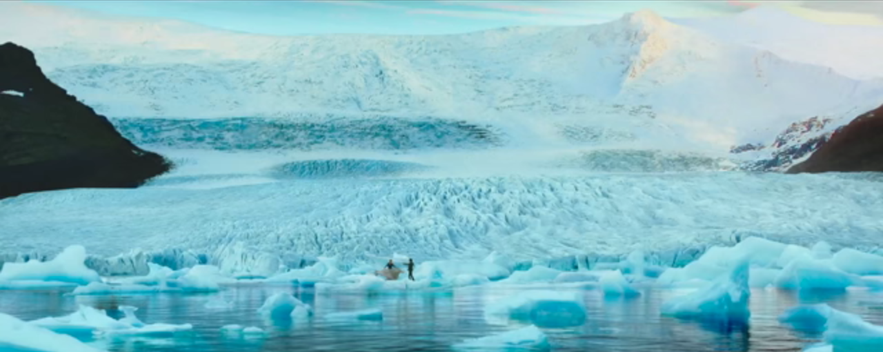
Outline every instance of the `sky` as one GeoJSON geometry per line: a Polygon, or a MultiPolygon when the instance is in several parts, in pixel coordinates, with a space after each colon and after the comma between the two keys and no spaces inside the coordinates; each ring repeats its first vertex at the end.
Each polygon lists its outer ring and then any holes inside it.
{"type": "Polygon", "coordinates": [[[883,2],[865,1],[626,1],[553,0],[493,1],[466,0],[462,1],[372,1],[344,0],[236,1],[232,0],[212,1],[207,0],[97,1],[64,0],[60,1],[31,1],[61,6],[93,10],[110,14],[183,20],[207,26],[243,32],[277,35],[340,33],[401,34],[444,34],[468,32],[508,26],[541,25],[579,25],[609,21],[619,17],[624,13],[648,8],[665,17],[680,18],[697,18],[732,15],[761,4],[778,7],[805,18],[821,22],[837,24],[883,25],[883,2]]]}

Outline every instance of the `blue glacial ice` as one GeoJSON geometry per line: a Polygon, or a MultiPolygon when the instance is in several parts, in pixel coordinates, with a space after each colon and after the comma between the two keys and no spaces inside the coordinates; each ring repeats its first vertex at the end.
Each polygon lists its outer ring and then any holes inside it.
{"type": "Polygon", "coordinates": [[[663,304],[661,311],[663,315],[687,319],[694,319],[713,322],[745,324],[751,316],[749,308],[750,291],[749,282],[749,264],[747,260],[739,264],[735,265],[731,272],[726,273],[709,285],[683,296],[673,298],[663,304]]]}
{"type": "Polygon", "coordinates": [[[66,248],[53,259],[45,262],[33,260],[23,263],[6,263],[0,270],[0,282],[7,281],[37,281],[82,284],[101,281],[99,274],[93,270],[86,267],[84,263],[86,258],[86,249],[82,246],[74,245],[66,248]]]}
{"type": "Polygon", "coordinates": [[[833,351],[866,352],[877,352],[883,344],[883,326],[874,325],[864,320],[858,315],[837,310],[825,304],[801,306],[790,309],[778,317],[781,322],[799,330],[814,332],[824,332],[824,339],[827,345],[815,347],[822,351],[827,348],[833,351]]]}
{"type": "Polygon", "coordinates": [[[86,345],[74,338],[63,334],[59,334],[37,325],[28,323],[6,314],[0,313],[0,346],[2,346],[4,351],[21,352],[100,352],[100,350],[86,345]]]}
{"type": "Polygon", "coordinates": [[[545,351],[551,348],[546,335],[538,328],[534,324],[526,327],[479,338],[467,340],[452,346],[453,349],[459,351],[545,351]]]}
{"type": "Polygon", "coordinates": [[[118,320],[109,317],[105,311],[81,305],[77,311],[63,317],[49,317],[30,321],[29,324],[60,333],[74,336],[131,335],[168,336],[179,332],[192,330],[193,326],[189,324],[178,325],[161,323],[147,324],[143,322],[135,316],[136,307],[128,306],[120,306],[119,309],[124,313],[124,317],[118,320]]]}
{"type": "Polygon", "coordinates": [[[323,317],[328,320],[339,321],[379,321],[383,320],[383,312],[379,309],[365,309],[365,310],[337,312],[327,314],[323,317]]]}
{"type": "Polygon", "coordinates": [[[542,290],[526,290],[496,301],[488,303],[485,307],[485,317],[488,322],[494,324],[507,324],[511,320],[530,322],[541,327],[571,327],[585,324],[587,313],[585,303],[581,295],[577,292],[562,292],[542,290]]]}
{"type": "Polygon", "coordinates": [[[599,283],[601,290],[604,292],[605,296],[612,297],[632,297],[640,295],[640,291],[633,287],[632,283],[627,280],[620,271],[615,270],[613,271],[608,271],[600,274],[599,283]]]}
{"type": "Polygon", "coordinates": [[[312,315],[312,309],[309,305],[304,303],[290,294],[283,292],[279,292],[272,295],[266,299],[262,306],[258,308],[258,313],[263,317],[270,320],[284,320],[304,317],[312,315]]]}

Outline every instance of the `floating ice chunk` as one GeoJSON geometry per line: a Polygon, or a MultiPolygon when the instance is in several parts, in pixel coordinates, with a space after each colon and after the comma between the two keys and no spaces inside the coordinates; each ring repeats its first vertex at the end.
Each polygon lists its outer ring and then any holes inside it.
{"type": "MultiPolygon", "coordinates": [[[[499,267],[505,268],[510,273],[514,270],[516,266],[516,262],[510,258],[495,251],[493,251],[482,261],[485,263],[493,264],[499,267]]],[[[490,279],[499,279],[501,278],[490,277],[490,279]]]]}
{"type": "Polygon", "coordinates": [[[507,278],[496,282],[502,284],[522,284],[531,283],[552,282],[563,272],[558,270],[542,266],[532,266],[529,270],[523,271],[515,271],[507,278]]]}
{"type": "Polygon", "coordinates": [[[758,268],[752,267],[750,269],[749,282],[749,286],[753,288],[765,288],[771,286],[775,284],[777,278],[780,276],[781,270],[777,269],[763,268],[758,268]]]}
{"type": "Polygon", "coordinates": [[[241,332],[244,328],[243,326],[236,324],[228,324],[230,325],[225,325],[220,328],[221,331],[229,333],[241,332]]]}
{"type": "Polygon", "coordinates": [[[801,352],[834,352],[833,347],[833,345],[827,344],[816,344],[805,349],[801,352]]]}
{"type": "Polygon", "coordinates": [[[883,276],[865,276],[861,278],[865,286],[873,290],[883,290],[883,276]]]}
{"type": "Polygon", "coordinates": [[[262,306],[258,310],[259,313],[266,318],[276,320],[282,320],[291,318],[294,312],[297,307],[303,307],[304,310],[311,311],[310,307],[298,299],[287,293],[281,292],[272,295],[266,299],[262,306]]]}
{"type": "Polygon", "coordinates": [[[563,272],[558,275],[552,282],[559,283],[589,282],[598,282],[603,272],[593,271],[580,271],[578,272],[563,272]]]}
{"type": "Polygon", "coordinates": [[[387,280],[381,278],[373,275],[351,275],[339,279],[337,283],[317,283],[315,287],[317,293],[344,292],[368,294],[372,294],[382,292],[387,281],[387,280]]]}
{"type": "Polygon", "coordinates": [[[749,281],[749,265],[746,261],[739,265],[727,275],[721,277],[708,286],[685,296],[675,298],[664,303],[661,310],[663,315],[681,318],[691,318],[724,322],[747,322],[750,317],[750,313],[748,305],[750,296],[749,281]]]}
{"type": "Polygon", "coordinates": [[[883,343],[883,326],[874,325],[864,320],[857,315],[836,311],[832,309],[833,314],[829,315],[826,330],[824,336],[825,341],[831,344],[835,351],[866,352],[879,352],[883,343]]]}
{"type": "Polygon", "coordinates": [[[67,282],[47,281],[22,280],[20,281],[8,281],[4,282],[0,281],[0,290],[29,290],[51,288],[68,288],[77,287],[79,284],[67,282]]]}
{"type": "Polygon", "coordinates": [[[805,257],[793,261],[785,268],[784,268],[776,279],[775,285],[780,288],[806,290],[841,290],[859,283],[859,279],[836,268],[830,260],[818,260],[805,257]]]}
{"type": "Polygon", "coordinates": [[[175,271],[167,267],[152,263],[147,263],[149,270],[148,274],[144,276],[132,277],[122,279],[114,280],[114,282],[122,284],[139,285],[157,285],[159,286],[166,285],[175,271]]]}
{"type": "Polygon", "coordinates": [[[126,324],[130,327],[123,329],[99,330],[97,333],[108,335],[128,335],[151,336],[157,337],[172,336],[180,332],[189,331],[193,329],[192,324],[170,324],[162,323],[146,324],[141,321],[135,314],[138,308],[131,306],[120,306],[119,309],[125,314],[118,322],[126,324]]]}
{"type": "Polygon", "coordinates": [[[796,260],[809,259],[813,259],[813,253],[811,250],[804,247],[793,245],[787,245],[781,255],[777,261],[776,266],[780,268],[785,268],[792,262],[796,260]]]}
{"type": "Polygon", "coordinates": [[[832,308],[826,304],[818,304],[816,305],[804,305],[791,308],[787,310],[778,318],[781,323],[788,325],[797,330],[811,332],[820,332],[826,329],[829,317],[838,314],[850,314],[839,311],[832,308]]]}
{"type": "Polygon", "coordinates": [[[488,278],[484,276],[473,274],[459,274],[451,281],[451,285],[455,287],[473,286],[486,284],[490,282],[488,278]]]}
{"type": "Polygon", "coordinates": [[[177,286],[185,291],[192,292],[215,292],[220,290],[220,284],[225,283],[235,283],[236,280],[222,275],[218,267],[207,265],[198,265],[191,268],[182,276],[177,281],[177,286]]]}
{"type": "Polygon", "coordinates": [[[299,305],[295,307],[292,311],[290,315],[292,319],[305,319],[313,316],[313,311],[311,307],[306,304],[302,304],[304,305],[299,305]]]}
{"type": "Polygon", "coordinates": [[[640,291],[634,289],[631,285],[625,278],[619,270],[612,271],[608,271],[602,274],[599,281],[600,286],[606,296],[620,296],[631,297],[641,295],[640,291]]]}
{"type": "Polygon", "coordinates": [[[485,309],[485,319],[492,323],[505,323],[510,320],[530,321],[539,326],[552,327],[562,327],[579,326],[584,324],[587,316],[585,305],[579,292],[535,291],[524,291],[511,296],[488,304],[485,309]]]}
{"type": "Polygon", "coordinates": [[[242,331],[243,334],[264,334],[264,330],[258,327],[252,326],[250,327],[244,328],[242,331]]]}
{"type": "Polygon", "coordinates": [[[207,309],[229,309],[233,307],[233,302],[225,300],[223,297],[218,296],[210,299],[203,305],[207,309]]]}
{"type": "Polygon", "coordinates": [[[644,252],[641,250],[636,250],[628,255],[624,263],[624,267],[625,273],[629,273],[638,277],[645,277],[645,266],[644,252]]]}
{"type": "Polygon", "coordinates": [[[326,282],[346,275],[339,269],[337,259],[329,257],[320,257],[316,263],[311,266],[304,268],[291,270],[287,272],[274,275],[267,279],[268,282],[296,282],[309,283],[326,282]]]}
{"type": "Polygon", "coordinates": [[[836,267],[845,272],[857,275],[879,275],[883,274],[883,256],[876,255],[862,252],[849,248],[838,251],[833,257],[833,262],[836,267]]]}
{"type": "Polygon", "coordinates": [[[37,352],[99,352],[99,350],[84,344],[78,340],[70,336],[59,334],[37,325],[24,322],[14,317],[0,313],[0,345],[4,351],[37,352]]]}
{"type": "Polygon", "coordinates": [[[31,321],[28,323],[38,326],[60,333],[77,336],[82,335],[91,336],[95,331],[104,330],[108,330],[125,329],[131,326],[107,316],[105,311],[86,306],[81,305],[77,311],[69,315],[60,317],[49,317],[31,321]]]}
{"type": "Polygon", "coordinates": [[[818,241],[811,249],[814,259],[832,259],[832,249],[831,245],[824,241],[818,241]]]}
{"type": "Polygon", "coordinates": [[[331,320],[357,320],[374,321],[378,321],[383,320],[383,312],[379,309],[367,309],[365,310],[356,311],[348,312],[338,312],[327,314],[324,318],[331,320]]]}
{"type": "Polygon", "coordinates": [[[6,95],[10,95],[14,96],[23,97],[24,95],[24,93],[14,90],[2,90],[4,91],[0,91],[0,94],[6,95]]]}
{"type": "Polygon", "coordinates": [[[151,286],[127,284],[117,285],[98,282],[93,282],[85,286],[78,287],[69,294],[74,295],[97,295],[142,294],[150,294],[170,292],[181,292],[181,290],[177,288],[173,288],[162,286],[151,286]]]}
{"type": "Polygon", "coordinates": [[[94,271],[85,266],[86,255],[86,251],[83,246],[75,245],[66,248],[52,260],[46,262],[42,262],[35,260],[31,260],[25,263],[5,263],[0,270],[0,281],[18,281],[22,280],[41,281],[48,281],[72,283],[80,285],[85,285],[92,282],[101,282],[100,276],[94,271]]]}
{"type": "Polygon", "coordinates": [[[502,333],[474,339],[467,340],[451,347],[456,350],[469,351],[515,351],[519,350],[538,351],[545,351],[551,348],[546,335],[538,328],[534,324],[527,327],[502,333]]]}
{"type": "Polygon", "coordinates": [[[484,276],[490,280],[497,280],[505,278],[510,275],[510,269],[495,263],[486,261],[464,260],[452,260],[450,261],[429,261],[419,264],[415,269],[414,274],[415,278],[436,279],[452,279],[458,275],[469,274],[484,276]]]}

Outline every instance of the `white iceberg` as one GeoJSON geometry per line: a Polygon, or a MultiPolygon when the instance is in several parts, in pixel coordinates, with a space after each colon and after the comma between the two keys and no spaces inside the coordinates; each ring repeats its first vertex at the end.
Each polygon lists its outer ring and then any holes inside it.
{"type": "Polygon", "coordinates": [[[747,322],[750,317],[749,302],[750,297],[749,278],[749,263],[745,260],[727,275],[721,277],[710,285],[685,296],[677,297],[664,303],[661,309],[663,315],[681,318],[709,320],[721,322],[747,322]]]}
{"type": "Polygon", "coordinates": [[[266,299],[262,306],[257,309],[258,313],[267,319],[276,320],[282,320],[294,317],[302,317],[304,314],[311,315],[312,311],[311,307],[288,293],[281,292],[272,295],[266,299]]]}
{"type": "Polygon", "coordinates": [[[543,266],[532,266],[531,268],[525,271],[514,271],[508,278],[494,282],[497,284],[519,284],[542,283],[549,283],[555,281],[558,276],[562,273],[562,271],[543,266]]]}
{"type": "Polygon", "coordinates": [[[539,326],[548,327],[566,327],[579,326],[585,323],[587,315],[585,304],[579,292],[561,292],[545,291],[523,291],[511,296],[489,303],[485,309],[485,317],[488,322],[496,324],[505,324],[510,320],[529,321],[539,326]]]}
{"type": "Polygon", "coordinates": [[[824,331],[824,339],[835,351],[866,352],[878,352],[883,344],[883,326],[874,325],[864,320],[858,315],[837,310],[825,304],[801,306],[790,309],[778,318],[781,322],[789,325],[798,330],[816,332],[824,331]]]}
{"type": "Polygon", "coordinates": [[[84,344],[78,340],[70,336],[56,333],[43,327],[22,321],[12,316],[0,313],[0,346],[3,346],[3,351],[40,352],[101,352],[99,350],[84,344]]]}
{"type": "Polygon", "coordinates": [[[23,263],[8,262],[3,265],[0,271],[0,281],[23,281],[21,280],[72,283],[83,285],[93,282],[100,282],[101,279],[97,272],[86,267],[85,263],[86,257],[86,251],[83,246],[75,245],[66,248],[52,260],[44,262],[33,260],[23,263]]]}
{"type": "Polygon", "coordinates": [[[551,348],[546,335],[538,328],[533,324],[528,327],[474,339],[467,340],[461,343],[452,346],[454,350],[469,351],[516,351],[520,350],[531,351],[545,351],[551,348]]]}
{"type": "Polygon", "coordinates": [[[111,284],[99,282],[93,282],[85,286],[79,286],[70,293],[72,295],[109,295],[132,294],[149,294],[175,292],[182,292],[182,289],[163,286],[149,286],[133,284],[111,284]]]}
{"type": "Polygon", "coordinates": [[[127,328],[118,329],[100,330],[96,331],[97,334],[112,335],[133,335],[159,337],[165,337],[174,335],[178,333],[193,330],[192,324],[173,324],[159,323],[147,324],[141,321],[135,314],[138,308],[131,306],[120,306],[119,309],[124,313],[124,317],[117,321],[121,323],[128,324],[127,328]]]}
{"type": "Polygon", "coordinates": [[[868,275],[883,275],[883,256],[876,255],[862,252],[852,249],[847,248],[839,251],[832,256],[833,264],[842,271],[852,274],[865,276],[868,275]]]}
{"type": "Polygon", "coordinates": [[[30,321],[29,324],[38,326],[60,333],[71,335],[91,335],[95,332],[101,330],[108,330],[125,329],[130,327],[130,325],[116,320],[108,316],[105,311],[96,309],[88,306],[80,305],[78,310],[70,315],[59,317],[48,317],[30,321]]]}
{"type": "Polygon", "coordinates": [[[266,282],[297,282],[308,285],[320,282],[327,282],[347,275],[339,269],[337,259],[333,257],[320,257],[316,263],[308,267],[299,269],[295,269],[269,277],[266,282]]]}
{"type": "Polygon", "coordinates": [[[609,271],[602,274],[599,281],[599,285],[606,296],[617,296],[632,297],[640,295],[640,291],[636,290],[626,279],[618,269],[613,271],[609,271]]]}

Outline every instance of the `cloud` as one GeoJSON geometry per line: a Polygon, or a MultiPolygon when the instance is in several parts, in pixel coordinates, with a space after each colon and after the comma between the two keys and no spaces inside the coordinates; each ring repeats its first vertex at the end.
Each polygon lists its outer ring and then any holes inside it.
{"type": "Polygon", "coordinates": [[[407,7],[376,2],[366,1],[354,1],[332,0],[297,0],[297,2],[310,3],[317,3],[333,5],[344,6],[348,6],[363,7],[381,9],[388,9],[392,10],[397,9],[401,10],[408,9],[407,7]]]}

